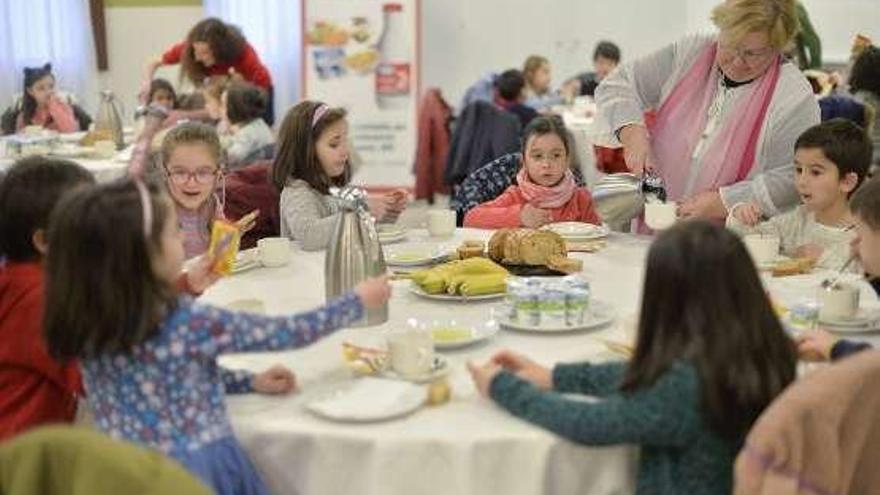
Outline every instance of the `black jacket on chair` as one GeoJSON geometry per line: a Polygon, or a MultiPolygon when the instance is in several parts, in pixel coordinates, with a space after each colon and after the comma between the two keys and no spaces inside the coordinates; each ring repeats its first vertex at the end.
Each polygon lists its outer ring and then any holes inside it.
{"type": "Polygon", "coordinates": [[[454,129],[445,171],[445,178],[447,183],[454,186],[458,184],[473,171],[497,157],[516,151],[520,148],[520,139],[521,125],[519,119],[509,112],[502,110],[487,102],[478,101],[467,106],[462,112],[454,129]]]}

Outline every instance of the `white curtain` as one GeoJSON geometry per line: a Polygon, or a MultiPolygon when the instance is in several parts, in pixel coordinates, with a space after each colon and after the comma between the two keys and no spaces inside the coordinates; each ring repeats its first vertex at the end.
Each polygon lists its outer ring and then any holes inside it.
{"type": "Polygon", "coordinates": [[[240,28],[271,73],[274,89],[276,125],[279,125],[289,107],[297,103],[300,97],[301,49],[302,38],[301,25],[301,0],[204,0],[205,15],[217,17],[240,28]]]}
{"type": "Polygon", "coordinates": [[[12,102],[13,97],[23,91],[23,67],[43,66],[47,62],[52,63],[57,89],[72,94],[89,114],[95,113],[98,97],[98,73],[96,65],[88,0],[0,0],[0,113],[12,102]]]}

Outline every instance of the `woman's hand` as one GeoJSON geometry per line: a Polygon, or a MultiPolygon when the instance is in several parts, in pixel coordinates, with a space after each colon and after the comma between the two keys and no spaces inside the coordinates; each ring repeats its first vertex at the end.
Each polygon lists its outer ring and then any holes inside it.
{"type": "Polygon", "coordinates": [[[707,191],[696,195],[679,203],[678,210],[678,216],[681,218],[693,218],[716,219],[723,220],[727,217],[728,212],[721,199],[719,191],[707,191]]]}
{"type": "Polygon", "coordinates": [[[502,370],[501,366],[490,361],[483,364],[479,365],[472,361],[467,362],[467,368],[471,375],[477,389],[480,394],[485,397],[491,399],[490,388],[492,381],[502,370]]]}
{"type": "Polygon", "coordinates": [[[646,171],[652,171],[655,167],[654,160],[649,137],[647,130],[643,125],[637,124],[630,124],[619,130],[619,139],[623,145],[624,149],[624,156],[626,164],[632,173],[639,175],[646,171]]]}
{"type": "Polygon", "coordinates": [[[522,225],[526,227],[537,228],[552,222],[552,215],[550,210],[543,209],[535,207],[530,204],[525,204],[521,210],[520,217],[522,225]]]}
{"type": "Polygon", "coordinates": [[[741,223],[747,226],[753,226],[759,223],[762,217],[762,213],[760,207],[753,203],[744,203],[735,207],[731,213],[732,216],[741,223]]]}
{"type": "Polygon", "coordinates": [[[290,369],[277,363],[268,369],[254,375],[252,382],[252,387],[256,392],[264,394],[288,394],[296,389],[296,376],[290,369]]]}
{"type": "Polygon", "coordinates": [[[826,361],[831,359],[831,352],[838,339],[825,330],[815,330],[800,335],[796,340],[798,354],[801,359],[807,361],[826,361]]]}
{"type": "Polygon", "coordinates": [[[505,370],[513,373],[520,378],[531,383],[540,389],[545,390],[551,390],[553,387],[552,371],[548,368],[540,365],[528,358],[524,356],[505,349],[497,353],[491,358],[491,362],[500,366],[505,370]]]}

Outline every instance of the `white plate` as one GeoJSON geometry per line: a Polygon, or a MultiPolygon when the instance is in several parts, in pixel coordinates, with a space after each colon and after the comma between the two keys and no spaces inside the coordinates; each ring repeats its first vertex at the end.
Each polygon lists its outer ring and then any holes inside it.
{"type": "Polygon", "coordinates": [[[305,404],[305,409],[320,417],[340,422],[371,422],[382,421],[400,417],[414,412],[424,404],[427,395],[424,387],[405,381],[373,377],[365,377],[342,383],[323,391],[305,404]]]}
{"type": "Polygon", "coordinates": [[[256,268],[261,267],[262,265],[258,258],[258,253],[254,250],[245,250],[237,253],[235,262],[232,268],[231,273],[235,274],[256,268]]]}
{"type": "Polygon", "coordinates": [[[86,136],[87,132],[85,131],[80,131],[82,132],[64,133],[59,134],[59,138],[61,142],[68,143],[78,143],[86,136]]]}
{"type": "Polygon", "coordinates": [[[836,333],[864,333],[876,331],[880,328],[880,312],[876,309],[867,309],[861,308],[855,316],[851,318],[820,318],[819,324],[836,333]]]}
{"type": "Polygon", "coordinates": [[[607,227],[580,222],[558,222],[543,226],[542,229],[555,232],[567,240],[572,240],[579,241],[597,239],[607,237],[609,233],[607,227]]]}
{"type": "Polygon", "coordinates": [[[425,383],[447,375],[450,371],[450,365],[447,359],[441,355],[435,355],[432,368],[427,374],[410,377],[404,377],[400,375],[394,370],[390,368],[384,370],[380,372],[382,376],[393,380],[420,383],[425,383]]]}
{"type": "Polygon", "coordinates": [[[452,329],[463,332],[462,338],[451,340],[438,340],[435,336],[434,341],[435,350],[448,350],[461,348],[489,339],[498,333],[499,328],[497,322],[493,319],[466,317],[454,317],[421,319],[415,317],[407,319],[407,324],[411,327],[431,332],[434,338],[434,330],[447,329],[452,329]]]}
{"type": "Polygon", "coordinates": [[[405,239],[407,235],[407,230],[398,226],[390,225],[380,225],[377,229],[378,238],[380,243],[387,244],[401,241],[405,239]]]}
{"type": "Polygon", "coordinates": [[[70,158],[76,158],[93,155],[95,151],[94,147],[78,146],[61,146],[53,149],[50,154],[54,156],[70,158]]]}
{"type": "Polygon", "coordinates": [[[442,293],[436,294],[430,294],[424,291],[419,285],[413,282],[409,286],[409,291],[423,298],[445,301],[467,302],[470,301],[481,301],[497,299],[505,296],[507,292],[502,292],[490,294],[486,294],[474,296],[467,296],[455,294],[442,293]]]}
{"type": "Polygon", "coordinates": [[[497,316],[501,326],[508,329],[527,332],[544,333],[562,333],[582,331],[607,325],[614,321],[616,317],[616,310],[612,304],[599,300],[591,300],[587,318],[582,324],[567,326],[569,325],[553,327],[528,325],[524,323],[510,321],[504,311],[498,311],[497,316]]]}
{"type": "Polygon", "coordinates": [[[761,271],[767,270],[771,270],[779,263],[792,260],[792,258],[783,255],[779,255],[771,262],[757,264],[757,266],[761,271]]]}
{"type": "Polygon", "coordinates": [[[439,247],[429,244],[406,244],[385,248],[384,251],[386,264],[393,266],[419,266],[431,264],[445,260],[448,256],[449,250],[443,247],[439,247]]]}

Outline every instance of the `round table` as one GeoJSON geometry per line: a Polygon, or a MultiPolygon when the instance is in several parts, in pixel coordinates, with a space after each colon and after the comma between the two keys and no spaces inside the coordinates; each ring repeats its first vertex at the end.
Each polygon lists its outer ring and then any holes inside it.
{"type": "MultiPolygon", "coordinates": [[[[395,281],[388,322],[378,327],[341,330],[309,347],[294,351],[229,355],[220,360],[225,366],[259,371],[280,362],[295,370],[302,391],[293,395],[277,397],[254,394],[226,397],[235,433],[275,494],[299,493],[387,495],[406,494],[584,494],[633,493],[636,476],[638,449],[632,446],[590,447],[575,444],[515,417],[478,395],[464,366],[468,360],[484,360],[503,347],[521,351],[545,365],[564,362],[622,359],[607,349],[603,341],[632,342],[650,237],[612,233],[605,248],[593,254],[572,253],[584,262],[584,276],[590,281],[594,297],[614,304],[619,317],[607,327],[582,332],[556,335],[519,333],[503,329],[490,340],[461,350],[442,353],[451,364],[449,379],[454,394],[450,403],[437,407],[426,407],[407,417],[375,424],[338,424],[311,415],[302,407],[312,394],[328,384],[352,378],[342,361],[341,342],[382,338],[383,333],[403,326],[408,317],[441,317],[453,314],[480,320],[499,302],[469,303],[441,302],[424,299],[407,291],[408,280],[395,281]]],[[[290,263],[286,267],[254,269],[219,281],[201,300],[223,306],[244,299],[260,299],[269,315],[307,310],[324,303],[324,252],[304,252],[292,243],[290,263]]],[[[766,286],[778,301],[789,304],[814,295],[816,285],[825,273],[775,279],[763,274],[766,286]]],[[[487,239],[492,232],[460,228],[452,239],[437,242],[454,246],[466,239],[487,239]]],[[[425,242],[427,233],[412,230],[406,242],[425,242]]],[[[878,303],[866,283],[862,297],[869,307],[878,303]]]]}

